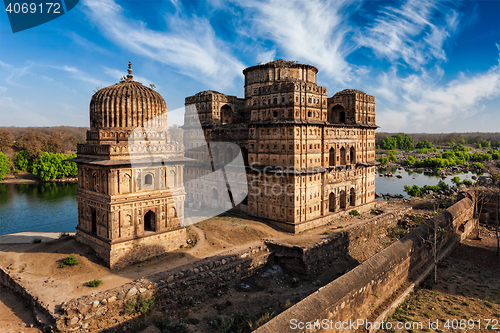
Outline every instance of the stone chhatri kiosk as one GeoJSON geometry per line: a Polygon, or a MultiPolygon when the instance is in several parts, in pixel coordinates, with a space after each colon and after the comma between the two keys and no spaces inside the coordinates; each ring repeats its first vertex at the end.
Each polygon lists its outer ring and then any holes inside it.
{"type": "Polygon", "coordinates": [[[178,248],[186,242],[186,232],[183,223],[185,193],[183,185],[184,151],[182,144],[171,142],[167,130],[166,103],[159,93],[133,80],[131,65],[129,62],[128,75],[117,84],[101,89],[94,94],[90,103],[90,129],[87,133],[87,143],[78,145],[77,158],[71,159],[78,164],[78,188],[77,192],[78,212],[76,240],[91,247],[104,259],[111,269],[117,269],[178,248]]]}

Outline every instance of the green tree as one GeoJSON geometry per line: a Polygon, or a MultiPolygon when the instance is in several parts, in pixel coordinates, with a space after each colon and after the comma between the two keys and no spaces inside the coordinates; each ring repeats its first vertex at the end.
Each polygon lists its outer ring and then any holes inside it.
{"type": "Polygon", "coordinates": [[[385,165],[387,165],[389,161],[390,160],[386,157],[380,157],[377,161],[382,164],[385,165]]]}
{"type": "Polygon", "coordinates": [[[17,169],[30,172],[32,167],[33,160],[29,154],[26,150],[24,150],[14,155],[15,161],[15,165],[17,169]]]}
{"type": "Polygon", "coordinates": [[[402,134],[397,134],[392,136],[384,138],[381,143],[381,148],[383,149],[392,150],[399,149],[406,150],[410,150],[414,148],[414,143],[412,138],[406,135],[402,134]]]}
{"type": "Polygon", "coordinates": [[[32,173],[36,176],[46,181],[64,177],[75,176],[77,175],[77,168],[76,163],[67,161],[65,160],[68,158],[76,157],[76,154],[68,155],[45,152],[40,157],[40,158],[33,163],[33,169],[32,173]]]}
{"type": "Polygon", "coordinates": [[[432,143],[426,140],[424,140],[419,142],[418,142],[416,146],[414,147],[421,149],[419,148],[424,148],[431,149],[432,147],[432,143]]]}
{"type": "Polygon", "coordinates": [[[0,152],[0,181],[3,181],[5,174],[9,172],[10,170],[11,161],[8,158],[3,152],[0,152]]]}

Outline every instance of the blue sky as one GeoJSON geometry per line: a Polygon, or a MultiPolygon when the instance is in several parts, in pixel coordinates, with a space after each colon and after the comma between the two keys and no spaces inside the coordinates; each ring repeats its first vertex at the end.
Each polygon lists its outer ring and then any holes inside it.
{"type": "Polygon", "coordinates": [[[145,84],[154,83],[165,100],[170,111],[169,124],[182,124],[181,108],[185,97],[210,89],[243,98],[243,68],[280,58],[313,65],[319,69],[318,84],[327,87],[329,96],[345,88],[357,88],[376,97],[377,124],[386,132],[460,132],[473,131],[500,132],[500,1],[468,1],[420,0],[412,1],[276,0],[144,1],[82,0],[75,8],[59,18],[34,28],[13,34],[5,11],[0,14],[0,126],[89,126],[88,109],[93,90],[116,83],[126,72],[128,61],[132,61],[134,78],[145,84]]]}

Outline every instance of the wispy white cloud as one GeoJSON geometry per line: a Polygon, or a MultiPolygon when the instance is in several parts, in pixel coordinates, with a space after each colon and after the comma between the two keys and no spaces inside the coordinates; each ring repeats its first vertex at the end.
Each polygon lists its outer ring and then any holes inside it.
{"type": "Polygon", "coordinates": [[[296,0],[245,1],[240,0],[232,1],[245,9],[246,20],[250,22],[249,31],[253,34],[272,41],[284,56],[292,60],[314,64],[325,74],[333,79],[345,82],[350,80],[350,65],[344,58],[352,51],[353,47],[348,41],[347,35],[351,30],[347,18],[348,14],[347,7],[353,3],[349,1],[332,1],[312,0],[308,1],[296,0]]]}
{"type": "Polygon", "coordinates": [[[107,83],[103,81],[92,76],[92,75],[85,72],[75,67],[69,66],[68,65],[60,66],[49,65],[48,67],[54,68],[60,70],[70,73],[70,77],[74,79],[82,81],[91,83],[96,86],[103,86],[107,83]]]}
{"type": "Polygon", "coordinates": [[[17,87],[25,87],[19,83],[20,79],[24,76],[31,74],[31,68],[33,67],[33,63],[29,61],[28,65],[21,67],[17,67],[7,63],[0,61],[0,65],[5,71],[1,74],[5,74],[4,79],[7,84],[17,87]]]}
{"type": "MultiPolygon", "coordinates": [[[[93,1],[87,0],[83,2],[87,9],[88,15],[109,39],[134,53],[145,56],[170,66],[175,70],[194,79],[222,89],[233,83],[233,79],[241,75],[241,71],[245,66],[232,55],[230,47],[224,41],[217,37],[208,19],[195,16],[186,17],[178,13],[166,17],[170,29],[166,32],[160,32],[149,29],[143,22],[127,18],[124,13],[124,9],[112,0],[105,0],[93,1]]],[[[178,10],[182,10],[181,5],[175,0],[174,3],[178,10]]]]}
{"type": "Polygon", "coordinates": [[[414,132],[436,132],[450,130],[448,126],[455,121],[473,116],[484,109],[483,102],[500,97],[500,58],[499,64],[492,67],[487,71],[474,75],[459,74],[457,78],[445,84],[441,83],[443,72],[439,66],[432,71],[424,71],[421,75],[413,74],[404,78],[399,78],[394,70],[378,77],[378,87],[373,87],[374,92],[390,103],[383,102],[384,108],[383,112],[378,113],[378,123],[387,131],[404,130],[414,132]]]}
{"type": "Polygon", "coordinates": [[[459,22],[459,13],[450,6],[453,3],[434,0],[408,0],[404,3],[396,2],[384,7],[375,15],[373,23],[356,35],[355,40],[362,46],[372,49],[377,56],[388,58],[391,62],[401,59],[415,70],[421,66],[427,64],[432,60],[447,60],[443,46],[446,39],[457,29],[459,22]]]}

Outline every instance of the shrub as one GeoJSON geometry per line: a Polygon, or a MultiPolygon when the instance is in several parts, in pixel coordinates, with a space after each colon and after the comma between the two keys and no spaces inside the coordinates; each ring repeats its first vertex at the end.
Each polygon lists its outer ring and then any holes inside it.
{"type": "Polygon", "coordinates": [[[397,158],[395,156],[391,154],[389,157],[389,160],[393,162],[396,162],[397,160],[397,158]]]}
{"type": "Polygon", "coordinates": [[[455,185],[459,186],[461,183],[461,181],[459,177],[457,176],[453,177],[451,180],[455,185]]]}
{"type": "Polygon", "coordinates": [[[449,186],[441,180],[440,180],[438,184],[439,185],[432,186],[426,185],[422,187],[419,186],[415,184],[412,186],[404,185],[404,189],[407,194],[411,196],[418,197],[424,196],[426,191],[429,190],[433,191],[437,191],[446,189],[449,186]]]}
{"type": "Polygon", "coordinates": [[[476,162],[471,163],[474,164],[472,165],[479,169],[484,169],[484,165],[482,163],[476,162]]]}
{"type": "Polygon", "coordinates": [[[93,280],[92,280],[88,282],[87,281],[87,286],[92,287],[98,287],[102,282],[102,280],[95,279],[93,280]]]}
{"type": "Polygon", "coordinates": [[[349,215],[354,216],[360,216],[361,214],[356,210],[351,210],[349,213],[349,215]]]}
{"type": "Polygon", "coordinates": [[[328,235],[331,233],[329,231],[325,231],[324,230],[323,235],[328,235]]]}
{"type": "Polygon", "coordinates": [[[389,161],[390,160],[386,157],[380,157],[377,161],[382,164],[385,165],[387,165],[389,161]]]}
{"type": "Polygon", "coordinates": [[[78,263],[76,259],[75,254],[72,254],[63,259],[63,262],[65,265],[72,266],[78,265],[78,263]]]}
{"type": "Polygon", "coordinates": [[[61,263],[61,265],[60,263],[58,267],[60,268],[64,268],[67,266],[63,263],[61,263]]]}
{"type": "Polygon", "coordinates": [[[130,298],[125,304],[125,310],[127,314],[131,314],[135,312],[136,310],[136,300],[132,298],[130,298]]]}
{"type": "Polygon", "coordinates": [[[419,142],[418,142],[415,147],[418,148],[424,148],[431,149],[432,147],[432,143],[426,140],[424,140],[419,142]]]}
{"type": "Polygon", "coordinates": [[[409,156],[408,159],[404,160],[403,163],[405,166],[408,165],[412,164],[416,162],[415,158],[413,156],[409,156]]]}
{"type": "Polygon", "coordinates": [[[71,236],[69,234],[65,232],[61,232],[59,235],[59,238],[67,237],[71,236]]]}
{"type": "Polygon", "coordinates": [[[145,314],[147,312],[154,306],[155,298],[153,297],[144,298],[143,295],[140,295],[139,298],[139,302],[137,308],[137,312],[138,310],[141,314],[145,314]]]}
{"type": "Polygon", "coordinates": [[[32,239],[31,243],[35,244],[36,243],[41,243],[42,241],[42,239],[37,237],[33,239],[32,239]]]}
{"type": "Polygon", "coordinates": [[[465,179],[462,181],[462,185],[463,184],[467,186],[472,186],[473,184],[473,182],[471,180],[465,179]]]}
{"type": "Polygon", "coordinates": [[[391,155],[396,155],[397,153],[397,151],[395,150],[389,150],[387,153],[391,155]]]}

